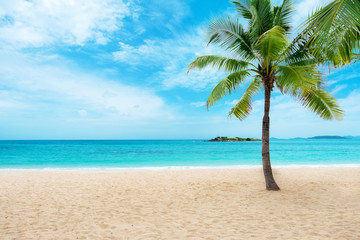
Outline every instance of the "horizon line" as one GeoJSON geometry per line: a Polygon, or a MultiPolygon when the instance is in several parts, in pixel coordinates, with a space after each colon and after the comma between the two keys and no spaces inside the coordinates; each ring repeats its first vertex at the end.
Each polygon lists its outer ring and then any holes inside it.
{"type": "MultiPolygon", "coordinates": [[[[180,140],[208,140],[208,138],[175,138],[171,139],[161,138],[157,139],[141,138],[125,139],[127,138],[120,139],[122,138],[116,139],[108,139],[101,138],[97,139],[0,139],[0,141],[132,141],[130,140],[137,141],[143,141],[141,140],[148,141],[170,141],[175,140],[173,141],[180,140]]],[[[349,135],[345,136],[333,135],[317,135],[319,136],[305,137],[294,137],[286,138],[270,137],[270,139],[288,140],[297,139],[310,139],[316,137],[333,137],[354,138],[359,138],[360,136],[353,136],[349,135]]],[[[261,137],[257,138],[261,140],[261,137]]]]}

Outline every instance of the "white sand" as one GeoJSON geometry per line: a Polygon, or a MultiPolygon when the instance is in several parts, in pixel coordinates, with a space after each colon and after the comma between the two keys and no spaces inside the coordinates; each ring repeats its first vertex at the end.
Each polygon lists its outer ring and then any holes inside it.
{"type": "Polygon", "coordinates": [[[274,171],[276,179],[282,190],[278,192],[269,192],[264,189],[263,175],[261,169],[205,170],[122,172],[0,172],[0,239],[151,239],[360,239],[360,168],[316,168],[314,169],[278,169],[274,171]]]}

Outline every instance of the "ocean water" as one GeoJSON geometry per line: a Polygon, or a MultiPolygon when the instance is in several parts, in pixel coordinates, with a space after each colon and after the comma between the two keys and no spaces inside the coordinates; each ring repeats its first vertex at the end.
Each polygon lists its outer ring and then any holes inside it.
{"type": "MultiPolygon", "coordinates": [[[[56,141],[0,141],[0,169],[79,169],[140,169],[177,168],[218,167],[256,167],[261,166],[261,142],[208,142],[200,140],[82,140],[56,141]]],[[[270,146],[271,152],[271,161],[274,167],[319,166],[355,166],[360,167],[360,139],[320,140],[302,139],[300,140],[271,140],[270,146]]]]}

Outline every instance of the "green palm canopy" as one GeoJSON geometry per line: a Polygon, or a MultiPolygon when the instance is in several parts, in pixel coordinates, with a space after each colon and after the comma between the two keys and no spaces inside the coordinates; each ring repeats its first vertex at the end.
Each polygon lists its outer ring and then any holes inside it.
{"type": "Polygon", "coordinates": [[[360,59],[359,51],[360,47],[360,0],[334,0],[316,11],[306,22],[306,26],[302,34],[304,36],[308,39],[314,55],[323,62],[330,63],[335,67],[352,63],[352,62],[360,59]]]}
{"type": "Polygon", "coordinates": [[[230,56],[207,55],[199,57],[189,65],[189,71],[195,69],[202,69],[209,66],[225,71],[230,74],[220,81],[212,91],[207,101],[207,107],[211,106],[228,94],[234,93],[237,89],[250,81],[245,91],[237,103],[230,111],[229,115],[233,115],[242,120],[248,116],[252,108],[252,98],[260,92],[264,92],[265,99],[262,138],[262,161],[267,190],[280,190],[273,177],[270,160],[269,147],[269,116],[271,92],[277,87],[283,94],[292,96],[304,106],[325,119],[341,119],[343,114],[333,96],[326,91],[323,83],[322,74],[317,67],[317,61],[310,53],[305,39],[298,37],[291,42],[288,35],[291,28],[289,20],[293,11],[293,4],[291,0],[284,0],[280,6],[272,6],[270,0],[238,0],[233,2],[237,9],[239,18],[223,18],[213,21],[208,28],[208,44],[215,44],[226,50],[230,56]],[[240,18],[245,19],[246,25],[240,24],[240,18]]]}

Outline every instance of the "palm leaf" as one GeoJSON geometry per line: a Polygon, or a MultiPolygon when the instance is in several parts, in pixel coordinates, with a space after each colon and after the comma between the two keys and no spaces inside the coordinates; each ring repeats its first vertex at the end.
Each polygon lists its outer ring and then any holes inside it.
{"type": "Polygon", "coordinates": [[[288,40],[285,34],[285,30],[278,26],[276,26],[271,29],[263,34],[259,39],[255,47],[260,54],[264,60],[266,66],[268,66],[272,60],[276,60],[281,54],[284,50],[287,45],[288,40]]]}
{"type": "Polygon", "coordinates": [[[258,93],[262,85],[262,83],[260,79],[259,78],[255,78],[249,85],[248,87],[237,104],[233,107],[229,113],[229,117],[232,115],[236,116],[240,121],[244,120],[249,114],[252,109],[252,103],[251,101],[252,97],[258,93]]]}
{"type": "Polygon", "coordinates": [[[239,85],[244,82],[247,77],[251,75],[250,74],[248,70],[242,70],[244,71],[239,71],[231,74],[229,75],[218,83],[213,90],[210,95],[207,101],[207,108],[211,107],[212,105],[221,99],[227,94],[231,94],[234,90],[235,91],[238,86],[239,85]]]}
{"type": "Polygon", "coordinates": [[[240,15],[241,16],[246,19],[251,20],[252,18],[252,14],[250,10],[251,4],[251,0],[244,0],[240,1],[232,1],[233,4],[235,4],[237,10],[240,15]]]}
{"type": "Polygon", "coordinates": [[[273,11],[274,13],[274,21],[273,25],[282,27],[286,32],[290,30],[291,26],[290,25],[290,18],[293,12],[294,12],[293,5],[293,0],[284,0],[281,6],[276,6],[273,11]]]}
{"type": "Polygon", "coordinates": [[[208,44],[212,43],[218,45],[226,50],[239,56],[245,59],[254,59],[255,55],[253,51],[250,39],[249,33],[245,31],[241,24],[240,24],[238,19],[233,20],[229,18],[224,18],[213,21],[208,29],[208,38],[209,36],[208,44]]]}
{"type": "Polygon", "coordinates": [[[215,55],[206,55],[208,56],[203,56],[199,57],[189,65],[188,72],[196,68],[201,70],[209,65],[218,69],[224,69],[225,71],[232,72],[236,72],[245,69],[249,64],[248,62],[239,60],[233,58],[229,58],[221,56],[215,55]]]}
{"type": "MultiPolygon", "coordinates": [[[[360,37],[360,31],[355,31],[351,28],[343,28],[334,30],[328,38],[326,45],[322,44],[326,51],[322,51],[325,55],[325,59],[330,61],[335,66],[339,66],[351,63],[354,59],[355,51],[359,49],[360,37]]],[[[315,49],[315,53],[319,54],[315,49]]]]}
{"type": "Polygon", "coordinates": [[[315,58],[311,52],[309,46],[309,40],[308,36],[303,35],[299,34],[287,47],[280,55],[277,60],[276,63],[277,64],[282,62],[289,65],[296,66],[300,66],[317,64],[320,61],[321,62],[320,58],[315,58]]]}
{"type": "Polygon", "coordinates": [[[276,67],[276,77],[277,75],[276,83],[280,90],[285,93],[289,92],[295,95],[300,91],[307,90],[315,88],[322,83],[322,76],[321,72],[317,69],[316,65],[293,66],[291,65],[280,65],[276,67]]]}
{"type": "Polygon", "coordinates": [[[257,41],[260,36],[269,30],[273,27],[272,22],[273,24],[273,13],[271,10],[271,1],[269,0],[252,0],[251,2],[250,11],[252,15],[252,18],[250,22],[250,32],[251,38],[254,44],[257,41]]]}
{"type": "Polygon", "coordinates": [[[353,54],[355,51],[359,51],[360,31],[360,0],[335,0],[317,11],[306,21],[307,27],[304,29],[303,34],[312,36],[310,38],[312,45],[313,51],[315,55],[322,55],[327,58],[322,57],[327,61],[331,61],[334,66],[351,63],[353,59],[353,54]]]}
{"type": "Polygon", "coordinates": [[[303,92],[299,94],[298,98],[303,106],[304,106],[320,116],[322,118],[328,120],[341,120],[343,117],[343,112],[339,107],[337,103],[335,98],[329,93],[323,90],[318,88],[303,92]]]}

